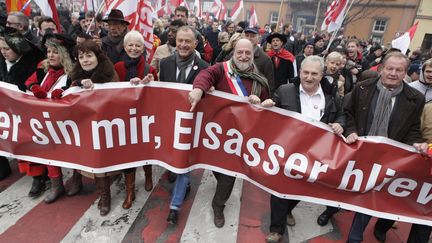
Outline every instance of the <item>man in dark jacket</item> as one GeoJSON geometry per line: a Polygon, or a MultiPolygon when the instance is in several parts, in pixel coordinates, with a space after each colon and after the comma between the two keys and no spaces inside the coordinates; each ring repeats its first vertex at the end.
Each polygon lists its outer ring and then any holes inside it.
{"type": "Polygon", "coordinates": [[[281,34],[277,33],[273,33],[267,37],[267,42],[271,44],[271,50],[267,54],[271,59],[273,63],[274,77],[275,82],[274,91],[281,85],[286,84],[294,77],[294,64],[295,58],[293,54],[282,47],[287,41],[285,36],[281,34]]]}
{"type": "Polygon", "coordinates": [[[34,35],[29,28],[29,21],[28,17],[21,12],[10,12],[8,15],[7,19],[6,26],[11,27],[18,30],[26,39],[36,45],[38,45],[40,40],[37,36],[34,35]]]}
{"type": "MultiPolygon", "coordinates": [[[[347,143],[352,143],[356,142],[359,136],[378,136],[387,137],[406,144],[414,146],[419,152],[427,152],[427,144],[423,143],[423,139],[420,130],[420,119],[424,104],[424,98],[421,93],[405,84],[403,80],[407,72],[409,61],[406,56],[397,52],[395,52],[385,56],[379,78],[366,80],[355,86],[352,92],[345,101],[344,108],[347,121],[345,136],[346,135],[347,143]]],[[[360,213],[356,213],[352,223],[348,238],[348,243],[361,242],[363,239],[363,233],[367,226],[371,216],[360,213]]],[[[374,228],[374,235],[379,242],[384,242],[386,238],[386,232],[390,229],[395,220],[379,219],[374,228]]]]}
{"type": "Polygon", "coordinates": [[[271,60],[265,52],[258,45],[259,40],[259,36],[258,31],[254,28],[246,28],[244,32],[246,39],[247,39],[253,44],[254,52],[254,63],[256,66],[259,72],[265,76],[269,84],[271,93],[273,93],[275,88],[274,75],[273,64],[271,60]]]}
{"type": "MultiPolygon", "coordinates": [[[[176,52],[172,55],[161,60],[160,65],[160,75],[159,77],[161,81],[184,83],[192,84],[193,81],[200,71],[207,68],[208,64],[197,56],[195,50],[198,41],[193,28],[189,26],[183,26],[178,29],[176,36],[176,52]]],[[[167,220],[169,224],[177,224],[178,216],[178,212],[189,189],[190,191],[190,173],[176,175],[177,176],[174,188],[172,192],[172,196],[170,206],[170,211],[167,220]]]]}
{"type": "Polygon", "coordinates": [[[123,47],[123,39],[126,34],[128,30],[127,27],[130,23],[124,19],[122,11],[117,9],[112,9],[110,13],[107,18],[102,21],[109,23],[108,24],[109,28],[108,35],[102,38],[102,48],[105,52],[113,64],[117,63],[118,61],[122,61],[126,60],[126,53],[123,47]]]}
{"type": "MultiPolygon", "coordinates": [[[[310,118],[326,123],[332,128],[333,132],[339,135],[343,133],[343,127],[345,123],[345,119],[343,113],[342,102],[341,98],[330,89],[327,89],[326,81],[323,77],[324,67],[324,62],[323,58],[316,56],[309,56],[302,62],[299,78],[297,78],[291,83],[280,86],[275,93],[272,99],[265,100],[262,104],[265,108],[275,106],[288,110],[300,113],[310,118]]],[[[286,229],[288,215],[289,226],[295,225],[295,221],[291,213],[292,209],[298,204],[299,200],[284,199],[271,195],[271,217],[270,232],[266,238],[267,242],[275,243],[280,241],[286,229]]]]}

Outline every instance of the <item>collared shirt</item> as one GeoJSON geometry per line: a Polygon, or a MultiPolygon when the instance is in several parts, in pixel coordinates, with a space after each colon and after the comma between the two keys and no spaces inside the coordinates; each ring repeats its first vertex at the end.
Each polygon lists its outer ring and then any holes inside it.
{"type": "MultiPolygon", "coordinates": [[[[185,73],[185,78],[187,79],[188,76],[191,70],[195,63],[195,61],[192,61],[187,67],[185,73]]],[[[180,74],[180,70],[177,66],[176,69],[176,76],[178,80],[178,75],[180,74]]]]}
{"type": "Polygon", "coordinates": [[[21,58],[22,56],[20,57],[16,60],[12,62],[11,62],[7,60],[5,60],[7,71],[8,72],[10,71],[11,67],[17,63],[21,58]]]}
{"type": "Polygon", "coordinates": [[[304,90],[302,86],[303,85],[300,85],[299,90],[300,98],[301,110],[301,114],[302,114],[308,117],[319,121],[323,115],[324,114],[325,102],[325,97],[322,89],[320,85],[317,91],[312,95],[307,94],[304,90]]]}

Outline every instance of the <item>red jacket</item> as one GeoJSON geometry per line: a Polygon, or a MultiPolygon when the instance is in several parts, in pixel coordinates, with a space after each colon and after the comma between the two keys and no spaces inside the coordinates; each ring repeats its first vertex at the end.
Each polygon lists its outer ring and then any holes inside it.
{"type": "MultiPolygon", "coordinates": [[[[154,80],[158,80],[158,77],[156,69],[155,69],[145,62],[144,58],[145,57],[141,56],[140,60],[137,65],[137,76],[138,78],[143,79],[145,75],[144,74],[145,69],[145,65],[149,65],[149,73],[153,74],[154,78],[154,80]]],[[[115,64],[114,67],[119,77],[120,81],[130,81],[128,80],[124,80],[126,79],[127,69],[126,69],[124,61],[120,61],[115,64]]]]}

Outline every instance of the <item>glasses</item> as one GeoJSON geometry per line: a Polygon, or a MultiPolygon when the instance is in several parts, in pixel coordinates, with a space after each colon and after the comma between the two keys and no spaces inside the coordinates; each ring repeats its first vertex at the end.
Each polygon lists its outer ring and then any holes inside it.
{"type": "Polygon", "coordinates": [[[6,23],[8,26],[13,25],[17,25],[21,23],[15,23],[7,21],[6,23]]]}

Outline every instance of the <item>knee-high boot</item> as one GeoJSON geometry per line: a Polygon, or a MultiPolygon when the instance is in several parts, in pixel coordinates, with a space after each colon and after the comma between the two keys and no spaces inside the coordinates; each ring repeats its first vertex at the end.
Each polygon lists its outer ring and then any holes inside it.
{"type": "Polygon", "coordinates": [[[103,177],[97,177],[95,178],[96,184],[100,192],[100,199],[98,205],[98,207],[100,211],[100,215],[103,216],[107,215],[109,213],[110,209],[111,201],[110,203],[111,198],[110,191],[110,178],[107,176],[103,177]]]}
{"type": "Polygon", "coordinates": [[[145,165],[147,166],[143,166],[143,167],[145,174],[145,190],[147,191],[151,191],[153,187],[152,176],[152,166],[150,165],[145,165]]]}
{"type": "Polygon", "coordinates": [[[122,205],[124,209],[129,209],[135,199],[135,170],[132,171],[127,173],[125,173],[125,180],[126,194],[127,192],[126,197],[122,205]]]}

